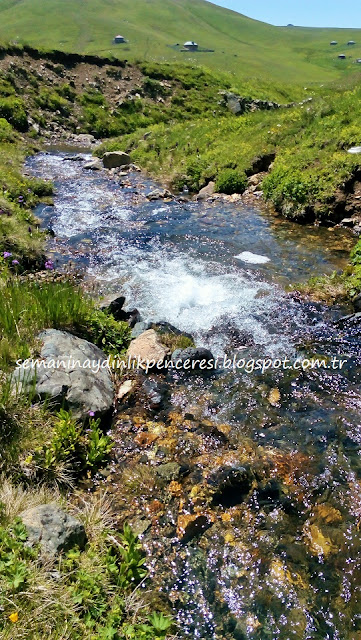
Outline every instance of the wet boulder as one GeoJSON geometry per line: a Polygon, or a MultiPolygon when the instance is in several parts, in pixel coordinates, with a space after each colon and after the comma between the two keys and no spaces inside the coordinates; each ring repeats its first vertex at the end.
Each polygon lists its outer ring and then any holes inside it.
{"type": "Polygon", "coordinates": [[[125,302],[125,296],[117,296],[109,302],[109,298],[100,306],[101,310],[111,313],[118,322],[122,315],[125,302]]]}
{"type": "Polygon", "coordinates": [[[165,396],[167,393],[167,389],[166,385],[161,384],[157,379],[151,378],[147,379],[142,383],[142,388],[145,393],[146,397],[146,401],[150,409],[154,410],[159,409],[162,405],[164,401],[165,396]]]}
{"type": "Polygon", "coordinates": [[[30,389],[34,385],[35,396],[42,400],[48,399],[50,406],[57,407],[64,406],[71,411],[74,417],[78,419],[85,419],[91,410],[100,418],[104,417],[112,410],[114,395],[114,388],[109,369],[105,366],[107,359],[106,355],[95,345],[66,332],[52,329],[48,329],[39,334],[38,338],[42,344],[39,357],[33,369],[30,362],[24,361],[16,370],[14,374],[14,383],[24,389],[30,389]]]}
{"type": "Polygon", "coordinates": [[[205,199],[212,197],[216,190],[215,183],[215,182],[211,181],[206,186],[201,189],[194,199],[198,201],[203,200],[207,200],[205,199]]]}
{"type": "Polygon", "coordinates": [[[62,551],[67,551],[76,546],[80,548],[84,548],[86,541],[86,536],[84,525],[74,517],[64,511],[54,504],[44,504],[26,510],[20,514],[20,518],[27,529],[28,535],[28,542],[31,544],[40,544],[43,551],[51,555],[55,555],[62,551]]]}
{"type": "Polygon", "coordinates": [[[84,165],[84,169],[89,170],[97,171],[103,169],[103,166],[99,158],[94,160],[90,161],[85,164],[84,165]]]}
{"type": "Polygon", "coordinates": [[[203,347],[189,347],[185,349],[176,349],[172,354],[172,361],[179,369],[183,369],[186,371],[193,371],[212,370],[214,369],[215,361],[214,357],[211,351],[203,347]]]}
{"type": "Polygon", "coordinates": [[[146,196],[148,200],[153,201],[161,199],[172,198],[172,195],[170,191],[166,189],[155,189],[146,196]]]}
{"type": "Polygon", "coordinates": [[[125,296],[116,296],[108,305],[107,303],[102,305],[101,308],[104,311],[112,314],[116,321],[120,321],[127,322],[132,329],[137,323],[141,321],[140,313],[137,309],[133,309],[127,312],[123,307],[125,303],[125,296]]]}
{"type": "Polygon", "coordinates": [[[134,339],[138,337],[147,330],[151,328],[152,328],[151,323],[144,321],[139,321],[133,326],[131,334],[132,339],[134,339]]]}
{"type": "Polygon", "coordinates": [[[106,152],[103,156],[102,161],[103,159],[103,166],[108,169],[110,169],[128,165],[131,163],[131,159],[129,155],[122,151],[113,151],[111,152],[106,152]]]}
{"type": "Polygon", "coordinates": [[[147,372],[153,369],[158,364],[163,363],[166,357],[170,355],[169,349],[161,342],[161,338],[154,329],[149,329],[140,335],[131,342],[127,352],[127,357],[141,368],[147,372]]]}
{"type": "Polygon", "coordinates": [[[361,312],[361,293],[353,299],[353,305],[356,312],[361,312]]]}

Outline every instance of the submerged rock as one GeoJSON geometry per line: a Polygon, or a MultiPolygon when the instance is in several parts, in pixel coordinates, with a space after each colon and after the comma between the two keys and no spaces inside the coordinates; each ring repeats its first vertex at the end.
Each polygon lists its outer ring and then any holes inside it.
{"type": "Polygon", "coordinates": [[[177,527],[177,533],[178,537],[183,543],[187,543],[195,537],[199,536],[207,530],[213,523],[208,514],[198,513],[196,514],[186,514],[178,516],[177,527]]]}
{"type": "Polygon", "coordinates": [[[160,408],[163,403],[165,394],[167,389],[156,380],[152,379],[146,379],[143,384],[142,387],[145,392],[150,409],[154,410],[160,408]]]}
{"type": "Polygon", "coordinates": [[[98,369],[98,363],[105,363],[107,359],[106,355],[95,345],[85,340],[63,331],[49,329],[39,334],[38,338],[42,343],[39,359],[34,369],[30,369],[26,361],[15,370],[14,377],[15,384],[23,388],[30,389],[34,383],[34,392],[41,400],[48,399],[52,406],[64,406],[73,412],[74,418],[81,419],[87,417],[89,411],[93,411],[99,418],[105,416],[112,408],[114,396],[114,388],[109,369],[105,367],[98,369]]]}
{"type": "Polygon", "coordinates": [[[75,546],[83,548],[86,542],[86,536],[84,525],[79,521],[64,511],[54,504],[44,504],[26,510],[19,515],[28,532],[28,541],[32,544],[39,544],[46,553],[54,555],[62,551],[67,551],[75,546]]]}
{"type": "Polygon", "coordinates": [[[180,477],[181,467],[177,462],[170,462],[163,464],[159,465],[156,469],[156,473],[161,477],[168,482],[176,480],[180,477]]]}
{"type": "Polygon", "coordinates": [[[129,155],[122,151],[114,151],[112,152],[106,152],[103,156],[103,163],[104,167],[108,169],[115,168],[122,166],[128,165],[131,163],[131,159],[129,155]]]}
{"type": "Polygon", "coordinates": [[[226,467],[217,468],[208,476],[207,481],[213,492],[213,504],[229,507],[241,504],[252,488],[253,476],[249,468],[242,466],[236,466],[226,467]]]}

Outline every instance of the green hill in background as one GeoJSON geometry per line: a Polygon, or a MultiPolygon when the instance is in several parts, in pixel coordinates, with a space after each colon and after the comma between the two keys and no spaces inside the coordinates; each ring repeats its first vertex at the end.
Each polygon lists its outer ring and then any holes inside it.
{"type": "Polygon", "coordinates": [[[306,83],[335,81],[342,75],[358,68],[356,59],[361,57],[361,30],[303,28],[299,27],[275,27],[252,19],[202,0],[45,0],[0,0],[0,40],[5,42],[12,41],[68,51],[106,55],[112,54],[130,60],[141,59],[172,62],[179,61],[201,64],[211,69],[231,72],[238,79],[249,79],[253,76],[283,83],[306,83]],[[195,40],[201,48],[214,50],[214,52],[181,52],[182,46],[187,40],[195,40]],[[121,45],[113,45],[112,40],[118,34],[123,35],[128,42],[121,45]],[[346,53],[346,60],[338,60],[339,53],[346,53]],[[354,40],[357,44],[347,47],[348,40],[354,40]],[[330,40],[337,40],[338,46],[330,46],[330,40]]]}

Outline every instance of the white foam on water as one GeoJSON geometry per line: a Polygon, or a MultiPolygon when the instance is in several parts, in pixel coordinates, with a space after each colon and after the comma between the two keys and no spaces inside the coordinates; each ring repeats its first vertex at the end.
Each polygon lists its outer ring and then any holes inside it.
{"type": "MultiPolygon", "coordinates": [[[[111,284],[113,289],[115,284],[119,282],[119,289],[126,298],[129,306],[136,305],[145,319],[158,320],[166,320],[183,331],[188,332],[202,340],[202,336],[225,319],[239,329],[251,333],[256,343],[275,347],[279,340],[284,341],[284,336],[271,335],[267,328],[267,316],[277,313],[281,293],[272,286],[259,281],[236,269],[228,270],[215,263],[205,263],[174,251],[170,252],[154,241],[146,250],[135,247],[123,247],[121,251],[116,250],[104,260],[102,264],[90,269],[92,275],[111,284]],[[256,297],[260,289],[268,291],[268,296],[262,298],[256,297]]],[[[219,349],[223,347],[218,335],[212,343],[219,349]]],[[[208,347],[212,345],[208,340],[208,347]]]]}
{"type": "Polygon", "coordinates": [[[270,258],[257,254],[248,251],[244,251],[234,257],[246,263],[253,264],[265,264],[269,262],[270,262],[270,258]]]}

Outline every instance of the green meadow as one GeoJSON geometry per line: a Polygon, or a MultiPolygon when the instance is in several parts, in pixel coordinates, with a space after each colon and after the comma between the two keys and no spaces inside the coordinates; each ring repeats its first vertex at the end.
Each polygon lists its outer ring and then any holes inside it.
{"type": "Polygon", "coordinates": [[[356,69],[355,59],[361,58],[361,30],[321,29],[293,27],[275,27],[252,19],[202,0],[86,0],[46,0],[0,0],[0,40],[12,41],[68,51],[104,55],[112,54],[132,61],[139,59],[151,61],[184,62],[204,66],[214,70],[223,70],[242,80],[257,77],[285,83],[318,83],[330,82],[356,69]],[[183,43],[188,40],[195,40],[201,48],[212,49],[213,53],[201,52],[193,53],[181,52],[183,43]],[[122,45],[111,45],[116,34],[122,34],[128,42],[122,45]],[[339,53],[346,53],[347,60],[338,60],[339,53]],[[350,39],[357,43],[351,47],[346,46],[350,39]],[[338,46],[329,46],[332,40],[337,40],[338,46]]]}

